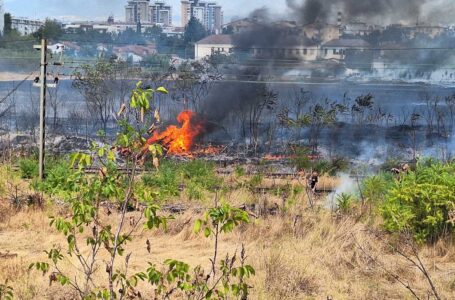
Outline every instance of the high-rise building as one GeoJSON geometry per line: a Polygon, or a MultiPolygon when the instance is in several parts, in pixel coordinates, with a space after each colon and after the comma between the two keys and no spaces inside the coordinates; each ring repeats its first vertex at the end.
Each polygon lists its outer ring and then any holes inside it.
{"type": "Polygon", "coordinates": [[[151,23],[150,18],[150,0],[129,0],[126,6],[125,5],[126,21],[128,23],[151,23]]]}
{"type": "Polygon", "coordinates": [[[223,21],[223,16],[222,7],[214,2],[208,2],[197,0],[181,0],[181,12],[182,26],[185,27],[188,23],[191,18],[195,18],[201,22],[207,30],[214,32],[220,32],[223,21]]]}
{"type": "Polygon", "coordinates": [[[4,16],[5,12],[4,7],[4,1],[2,0],[0,0],[0,35],[3,35],[4,25],[4,16]]]}
{"type": "Polygon", "coordinates": [[[163,1],[156,1],[155,3],[150,6],[150,9],[151,23],[156,24],[161,24],[165,26],[171,26],[172,24],[172,6],[168,5],[163,1]]]}
{"type": "Polygon", "coordinates": [[[125,8],[126,23],[137,24],[139,23],[144,24],[161,24],[165,26],[172,26],[172,6],[168,5],[162,0],[158,0],[152,3],[150,0],[129,0],[125,8]]]}

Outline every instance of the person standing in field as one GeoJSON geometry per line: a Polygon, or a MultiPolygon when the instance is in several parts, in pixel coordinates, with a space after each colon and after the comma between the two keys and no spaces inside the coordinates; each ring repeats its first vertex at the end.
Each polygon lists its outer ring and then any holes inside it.
{"type": "Polygon", "coordinates": [[[309,185],[314,194],[315,191],[316,193],[316,187],[318,182],[319,176],[318,172],[317,171],[313,171],[309,179],[309,185]]]}

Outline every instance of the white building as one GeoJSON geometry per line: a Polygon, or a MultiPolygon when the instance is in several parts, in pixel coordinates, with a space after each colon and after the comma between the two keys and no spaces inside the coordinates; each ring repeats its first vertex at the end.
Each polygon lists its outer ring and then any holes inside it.
{"type": "Polygon", "coordinates": [[[366,36],[370,34],[375,30],[379,28],[376,26],[370,25],[364,22],[357,21],[353,21],[348,23],[343,27],[343,33],[347,35],[358,36],[366,36]]]}
{"type": "Polygon", "coordinates": [[[228,55],[233,52],[234,46],[235,48],[231,35],[211,35],[199,41],[195,44],[195,60],[199,60],[209,56],[215,53],[225,54],[228,55]]]}
{"type": "Polygon", "coordinates": [[[4,1],[2,0],[0,0],[0,35],[3,35],[4,25],[4,16],[5,12],[4,7],[4,1]]]}
{"type": "MultiPolygon", "coordinates": [[[[128,29],[137,30],[137,24],[127,23],[111,23],[101,22],[97,23],[93,22],[75,22],[73,23],[63,25],[63,29],[68,33],[75,33],[78,31],[97,31],[101,33],[106,33],[117,34],[125,31],[128,29]]],[[[142,30],[152,26],[152,25],[148,24],[142,25],[142,30]]]]}
{"type": "Polygon", "coordinates": [[[65,49],[65,45],[62,43],[55,43],[57,44],[49,45],[48,46],[48,50],[49,50],[54,54],[61,54],[65,49]]]}
{"type": "Polygon", "coordinates": [[[12,22],[12,29],[17,31],[22,35],[29,35],[34,33],[38,31],[44,24],[44,22],[39,20],[34,20],[26,18],[16,17],[12,17],[11,24],[12,22]]]}

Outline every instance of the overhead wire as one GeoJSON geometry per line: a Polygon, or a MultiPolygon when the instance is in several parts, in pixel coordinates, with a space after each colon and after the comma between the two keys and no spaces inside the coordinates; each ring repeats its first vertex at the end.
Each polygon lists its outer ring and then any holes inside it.
{"type": "Polygon", "coordinates": [[[29,74],[22,80],[11,90],[7,93],[7,95],[0,99],[0,103],[3,103],[5,101],[21,87],[33,74],[39,70],[35,70],[29,74]]]}

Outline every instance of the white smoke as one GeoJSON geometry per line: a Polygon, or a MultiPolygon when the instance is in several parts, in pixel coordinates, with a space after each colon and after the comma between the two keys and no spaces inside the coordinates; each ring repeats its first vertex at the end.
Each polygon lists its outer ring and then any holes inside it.
{"type": "Polygon", "coordinates": [[[335,190],[327,196],[325,204],[325,207],[333,211],[336,210],[337,206],[337,199],[340,195],[345,194],[354,195],[358,193],[358,185],[356,180],[351,175],[344,173],[339,176],[340,183],[335,190]]]}

